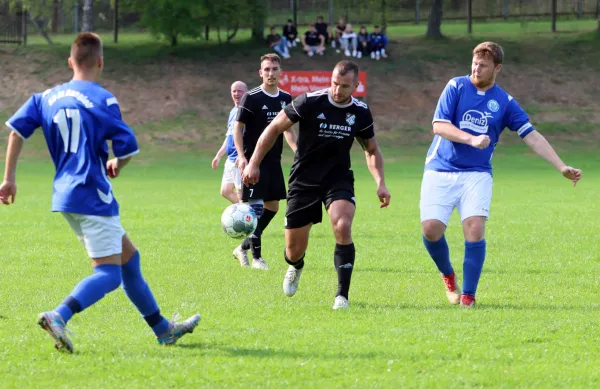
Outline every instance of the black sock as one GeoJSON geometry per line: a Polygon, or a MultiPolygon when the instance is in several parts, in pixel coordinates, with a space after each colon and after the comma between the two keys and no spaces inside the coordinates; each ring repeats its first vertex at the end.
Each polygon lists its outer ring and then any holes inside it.
{"type": "Polygon", "coordinates": [[[260,224],[258,224],[254,232],[248,239],[253,258],[257,259],[261,258],[261,242],[262,230],[260,224]]]}
{"type": "MultiPolygon", "coordinates": [[[[257,259],[261,258],[262,254],[261,247],[261,237],[263,232],[276,214],[277,213],[267,209],[264,209],[263,213],[260,217],[256,228],[254,233],[247,239],[248,243],[248,247],[251,249],[253,258],[257,259]]],[[[245,241],[242,245],[242,249],[245,249],[244,246],[245,241]]]]}
{"type": "Polygon", "coordinates": [[[305,254],[301,257],[299,261],[293,262],[288,258],[286,253],[286,249],[284,247],[284,256],[285,260],[289,265],[293,266],[298,270],[302,269],[304,266],[304,260],[305,254]]]}
{"type": "Polygon", "coordinates": [[[257,228],[259,228],[260,226],[261,231],[264,231],[276,214],[276,212],[274,212],[265,208],[262,215],[261,216],[258,221],[257,228]]]}
{"type": "Polygon", "coordinates": [[[338,289],[336,295],[336,297],[341,295],[347,299],[348,295],[355,257],[355,247],[353,243],[346,245],[337,244],[334,253],[334,263],[338,276],[338,289]]]}
{"type": "Polygon", "coordinates": [[[251,248],[250,237],[248,237],[242,242],[241,246],[242,250],[246,251],[250,249],[251,248]]]}

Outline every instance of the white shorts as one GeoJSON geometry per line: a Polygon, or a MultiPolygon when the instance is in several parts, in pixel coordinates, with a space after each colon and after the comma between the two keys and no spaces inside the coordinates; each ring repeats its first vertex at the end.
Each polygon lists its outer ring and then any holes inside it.
{"type": "Polygon", "coordinates": [[[229,184],[233,184],[237,190],[241,190],[241,175],[239,169],[235,167],[235,163],[228,158],[227,158],[225,163],[222,181],[222,185],[229,184]]]}
{"type": "Polygon", "coordinates": [[[421,223],[425,220],[438,220],[447,225],[454,208],[457,207],[462,221],[473,216],[483,216],[488,218],[492,194],[492,177],[489,173],[481,172],[447,172],[425,171],[421,187],[420,210],[421,223]]]}
{"type": "Polygon", "coordinates": [[[110,217],[102,216],[86,215],[63,212],[63,215],[79,239],[84,245],[90,258],[100,258],[122,253],[122,239],[126,232],[121,225],[119,216],[114,216],[110,217]]]}

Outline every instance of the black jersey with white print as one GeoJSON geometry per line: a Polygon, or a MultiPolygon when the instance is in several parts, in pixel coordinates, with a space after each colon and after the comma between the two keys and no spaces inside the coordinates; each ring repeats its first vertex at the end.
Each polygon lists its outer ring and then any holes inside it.
{"type": "MultiPolygon", "coordinates": [[[[248,91],[241,99],[236,120],[245,124],[243,135],[244,154],[247,159],[250,159],[255,149],[257,141],[264,130],[283,108],[289,104],[292,99],[290,94],[278,88],[277,94],[271,94],[265,91],[261,86],[248,91]]],[[[280,163],[283,146],[283,135],[280,135],[277,139],[275,144],[264,157],[263,163],[280,163]]]]}
{"type": "Polygon", "coordinates": [[[293,123],[299,122],[299,133],[297,143],[297,150],[290,174],[289,186],[304,187],[308,188],[334,182],[338,178],[344,176],[351,169],[350,151],[355,137],[369,139],[374,136],[373,119],[370,110],[366,104],[353,97],[349,103],[344,105],[338,104],[332,100],[329,89],[302,94],[283,110],[293,123]]]}

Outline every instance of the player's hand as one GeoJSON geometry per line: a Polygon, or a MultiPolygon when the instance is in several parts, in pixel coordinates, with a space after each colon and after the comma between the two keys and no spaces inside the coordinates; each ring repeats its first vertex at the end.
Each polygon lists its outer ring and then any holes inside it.
{"type": "Polygon", "coordinates": [[[120,170],[118,166],[118,161],[117,157],[107,161],[107,173],[110,178],[115,178],[119,176],[120,170]]]}
{"type": "Polygon", "coordinates": [[[254,165],[255,164],[250,164],[245,167],[245,168],[242,174],[242,180],[245,185],[251,185],[255,184],[259,181],[260,175],[260,171],[259,167],[254,165]]]}
{"type": "Polygon", "coordinates": [[[213,170],[216,170],[218,167],[220,160],[220,158],[219,157],[215,157],[212,161],[212,166],[213,170]]]}
{"type": "Polygon", "coordinates": [[[471,138],[470,143],[471,146],[480,149],[484,149],[488,147],[490,143],[490,139],[489,136],[485,135],[478,135],[480,136],[475,136],[471,138]]]}
{"type": "Polygon", "coordinates": [[[238,156],[236,160],[235,165],[240,171],[240,174],[243,174],[244,170],[248,164],[248,162],[246,158],[242,156],[238,156]]]}
{"type": "Polygon", "coordinates": [[[5,180],[0,186],[0,200],[3,204],[8,205],[14,202],[17,190],[16,182],[9,182],[5,180]]]}
{"type": "Polygon", "coordinates": [[[378,187],[377,192],[377,196],[378,196],[381,203],[379,208],[384,208],[388,206],[389,206],[391,198],[391,194],[385,186],[386,185],[382,185],[378,187]]]}
{"type": "Polygon", "coordinates": [[[581,169],[576,169],[570,166],[565,166],[565,167],[561,169],[561,174],[566,178],[572,181],[573,182],[573,186],[576,186],[577,182],[581,179],[582,173],[581,169]]]}

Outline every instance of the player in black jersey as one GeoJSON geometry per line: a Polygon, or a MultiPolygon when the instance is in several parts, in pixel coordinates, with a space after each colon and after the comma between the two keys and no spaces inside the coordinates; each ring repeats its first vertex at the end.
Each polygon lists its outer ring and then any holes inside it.
{"type": "MultiPolygon", "coordinates": [[[[275,54],[265,54],[261,59],[259,73],[263,81],[261,86],[248,91],[240,101],[237,117],[234,127],[234,140],[238,155],[236,164],[242,172],[254,151],[257,141],[264,130],[284,107],[290,103],[292,99],[289,93],[278,88],[278,84],[281,73],[281,61],[279,56],[275,54]]],[[[253,258],[252,268],[267,270],[268,266],[262,257],[261,248],[261,237],[262,233],[279,209],[279,201],[286,198],[285,182],[281,165],[281,157],[283,146],[283,137],[280,133],[274,141],[275,145],[264,157],[261,169],[263,180],[258,184],[243,186],[241,200],[248,203],[256,212],[259,218],[257,228],[253,234],[234,250],[233,255],[239,260],[241,265],[245,267],[249,266],[247,250],[251,249],[253,258]]],[[[284,133],[286,140],[294,152],[296,151],[296,135],[293,128],[288,128],[284,133]]]]}
{"type": "Polygon", "coordinates": [[[389,206],[390,194],[385,185],[382,156],[374,135],[372,115],[367,105],[351,96],[358,84],[358,66],[350,61],[341,61],[334,68],[330,88],[305,94],[297,98],[281,112],[265,130],[258,141],[253,155],[243,174],[243,182],[252,185],[263,180],[261,163],[278,136],[299,121],[298,147],[290,174],[287,200],[285,242],[285,259],[289,266],[283,284],[284,293],[292,297],[296,292],[304,263],[311,225],[322,221],[322,202],[330,217],[336,241],[334,262],[338,275],[338,287],[333,309],[349,308],[348,293],[355,256],[355,250],[351,233],[351,227],[355,211],[354,181],[350,158],[350,150],[355,137],[365,151],[368,167],[377,184],[377,195],[383,208],[389,206]]]}

